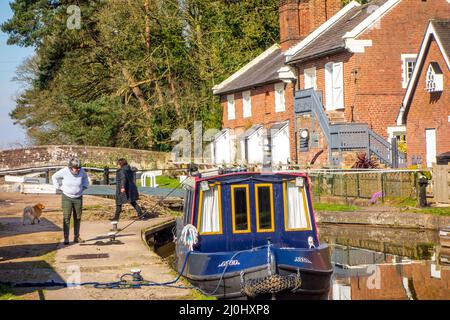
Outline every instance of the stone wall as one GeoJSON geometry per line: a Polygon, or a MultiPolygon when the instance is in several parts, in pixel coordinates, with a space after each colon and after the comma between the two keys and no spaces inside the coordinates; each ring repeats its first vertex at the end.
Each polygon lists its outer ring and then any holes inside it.
{"type": "Polygon", "coordinates": [[[84,166],[95,166],[102,167],[104,166],[115,167],[115,161],[119,158],[126,158],[131,165],[139,169],[166,168],[171,155],[168,153],[138,150],[134,149],[116,148],[85,146],[57,145],[45,145],[21,149],[5,150],[0,150],[0,169],[11,169],[58,165],[65,165],[71,157],[75,156],[80,158],[84,166]]]}

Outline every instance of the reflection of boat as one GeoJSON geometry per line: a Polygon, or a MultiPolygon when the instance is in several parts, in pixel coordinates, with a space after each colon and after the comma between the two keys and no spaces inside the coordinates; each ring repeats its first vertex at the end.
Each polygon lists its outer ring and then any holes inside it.
{"type": "Polygon", "coordinates": [[[254,173],[239,172],[206,177],[191,177],[185,185],[186,193],[183,219],[177,219],[177,269],[193,284],[199,287],[207,294],[223,298],[238,298],[243,297],[262,298],[273,294],[277,297],[326,298],[328,294],[332,272],[329,247],[319,243],[312,205],[309,180],[305,174],[283,173],[254,173]]]}

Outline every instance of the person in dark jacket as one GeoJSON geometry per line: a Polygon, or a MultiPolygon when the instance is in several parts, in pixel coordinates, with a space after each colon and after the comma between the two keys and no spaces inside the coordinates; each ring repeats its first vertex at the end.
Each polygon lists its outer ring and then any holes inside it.
{"type": "Polygon", "coordinates": [[[116,209],[115,216],[109,220],[115,221],[119,220],[122,209],[123,204],[129,203],[133,206],[137,213],[139,218],[143,214],[142,210],[137,203],[139,196],[138,190],[134,180],[134,174],[131,168],[125,159],[120,159],[117,161],[116,184],[116,209]]]}

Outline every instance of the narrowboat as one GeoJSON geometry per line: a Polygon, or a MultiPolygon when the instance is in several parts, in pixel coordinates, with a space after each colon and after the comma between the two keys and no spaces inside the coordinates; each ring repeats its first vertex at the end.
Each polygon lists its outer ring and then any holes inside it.
{"type": "Polygon", "coordinates": [[[205,294],[225,299],[327,299],[330,287],[330,280],[333,272],[329,246],[320,243],[313,210],[309,177],[301,173],[233,172],[222,172],[218,174],[199,174],[187,178],[184,184],[185,193],[183,217],[178,219],[176,225],[176,266],[181,275],[205,294]]]}

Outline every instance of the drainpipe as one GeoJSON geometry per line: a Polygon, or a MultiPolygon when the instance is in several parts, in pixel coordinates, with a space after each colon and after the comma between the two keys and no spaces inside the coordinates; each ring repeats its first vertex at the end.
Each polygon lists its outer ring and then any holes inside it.
{"type": "Polygon", "coordinates": [[[297,79],[293,79],[293,88],[294,106],[293,110],[294,116],[293,114],[294,124],[294,137],[295,155],[295,162],[298,166],[298,148],[297,129],[298,131],[297,124],[297,119],[295,109],[295,99],[297,88],[296,89],[297,83],[297,79]]]}

